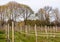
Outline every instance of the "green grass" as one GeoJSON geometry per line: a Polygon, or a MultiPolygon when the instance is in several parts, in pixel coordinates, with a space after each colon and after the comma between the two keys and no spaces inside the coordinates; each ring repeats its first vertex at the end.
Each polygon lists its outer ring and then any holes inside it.
{"type": "MultiPolygon", "coordinates": [[[[35,41],[36,37],[33,35],[26,35],[22,33],[18,32],[13,33],[15,34],[15,42],[36,42],[36,39],[35,41]]],[[[60,37],[51,37],[45,38],[47,37],[41,37],[39,35],[37,40],[39,40],[37,42],[60,42],[60,37]]],[[[0,31],[0,42],[7,42],[7,40],[6,35],[4,31],[0,31]]],[[[10,30],[10,42],[12,38],[12,34],[10,30]]]]}

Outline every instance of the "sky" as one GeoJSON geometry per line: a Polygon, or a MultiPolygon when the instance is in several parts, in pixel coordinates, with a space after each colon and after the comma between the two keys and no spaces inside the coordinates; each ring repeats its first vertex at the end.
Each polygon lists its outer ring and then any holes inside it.
{"type": "Polygon", "coordinates": [[[11,1],[15,1],[19,3],[27,5],[32,8],[33,11],[37,12],[39,9],[44,7],[45,6],[52,6],[54,8],[59,8],[60,11],[60,0],[0,0],[0,5],[2,5],[6,4],[11,1]]]}

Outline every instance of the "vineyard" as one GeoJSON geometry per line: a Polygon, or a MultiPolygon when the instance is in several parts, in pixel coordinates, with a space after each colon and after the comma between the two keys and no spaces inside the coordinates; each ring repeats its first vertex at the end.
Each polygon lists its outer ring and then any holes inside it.
{"type": "MultiPolygon", "coordinates": [[[[56,8],[58,7],[54,8],[50,6],[49,6],[39,7],[41,8],[37,11],[35,13],[33,9],[32,11],[32,9],[29,5],[21,4],[17,2],[13,1],[9,2],[4,5],[1,5],[0,8],[0,42],[60,42],[60,13],[58,8],[56,8]]],[[[35,9],[37,9],[36,7],[35,9]]]]}
{"type": "Polygon", "coordinates": [[[0,42],[60,42],[60,27],[54,26],[43,26],[45,27],[41,26],[38,26],[34,25],[36,26],[32,26],[28,25],[27,27],[27,25],[23,27],[20,26],[20,27],[15,26],[15,28],[13,24],[11,28],[8,24],[7,26],[6,26],[2,29],[0,31],[0,42]]]}

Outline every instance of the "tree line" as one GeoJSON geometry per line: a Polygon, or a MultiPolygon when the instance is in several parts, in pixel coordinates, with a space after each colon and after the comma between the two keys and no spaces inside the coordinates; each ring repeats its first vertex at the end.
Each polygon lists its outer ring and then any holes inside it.
{"type": "Polygon", "coordinates": [[[39,9],[37,13],[33,13],[35,12],[28,6],[23,4],[20,4],[16,2],[9,2],[8,4],[0,6],[0,26],[2,26],[9,23],[11,25],[12,20],[15,24],[18,23],[19,25],[19,22],[23,21],[23,24],[27,25],[31,25],[31,26],[35,25],[35,24],[39,26],[43,25],[43,26],[47,25],[48,26],[52,26],[59,25],[60,27],[60,18],[59,14],[60,16],[59,9],[57,8],[53,9],[53,8],[49,6],[45,6],[45,7],[39,9]],[[21,21],[21,19],[22,19],[22,20],[21,21]]]}

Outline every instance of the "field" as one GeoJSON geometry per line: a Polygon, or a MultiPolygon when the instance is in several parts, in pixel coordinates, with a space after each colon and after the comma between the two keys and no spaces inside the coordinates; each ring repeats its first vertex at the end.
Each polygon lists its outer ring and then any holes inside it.
{"type": "MultiPolygon", "coordinates": [[[[15,27],[14,31],[15,29],[14,34],[14,41],[17,42],[60,42],[60,27],[35,27],[37,26],[32,27],[28,26],[30,27],[26,26],[25,28],[21,28],[21,27],[17,29],[15,27]]],[[[9,41],[7,38],[7,34],[5,30],[0,30],[0,42],[8,42],[8,41],[12,42],[12,32],[10,28],[9,33],[9,41]]]]}

